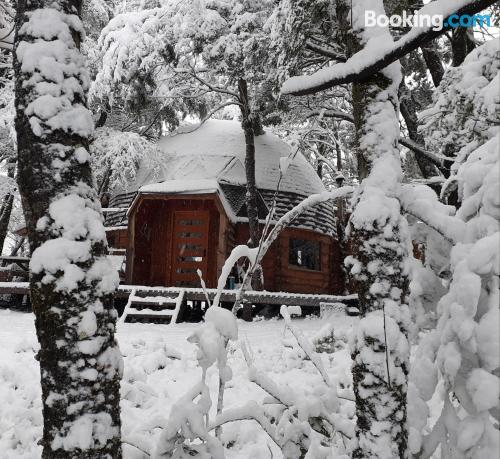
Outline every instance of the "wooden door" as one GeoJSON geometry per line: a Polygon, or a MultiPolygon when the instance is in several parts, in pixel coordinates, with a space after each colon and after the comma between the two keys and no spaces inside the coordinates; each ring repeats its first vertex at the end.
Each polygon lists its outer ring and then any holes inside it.
{"type": "Polygon", "coordinates": [[[206,210],[199,210],[195,211],[174,211],[173,220],[172,242],[170,278],[170,285],[182,287],[200,287],[200,281],[197,273],[197,269],[201,270],[205,279],[207,278],[208,268],[208,244],[210,213],[206,210]]]}

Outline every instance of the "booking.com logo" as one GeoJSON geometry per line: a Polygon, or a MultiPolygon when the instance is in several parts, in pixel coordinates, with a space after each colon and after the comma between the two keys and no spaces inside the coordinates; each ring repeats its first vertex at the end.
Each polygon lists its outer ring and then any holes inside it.
{"type": "Polygon", "coordinates": [[[385,27],[389,26],[397,28],[406,27],[429,27],[436,31],[440,31],[444,28],[471,27],[476,26],[490,26],[491,20],[491,16],[487,14],[483,15],[479,14],[472,15],[464,14],[461,15],[453,14],[445,18],[441,15],[417,14],[410,14],[403,10],[403,15],[392,15],[389,17],[385,15],[378,15],[375,11],[365,10],[365,27],[371,27],[376,26],[385,27]]]}

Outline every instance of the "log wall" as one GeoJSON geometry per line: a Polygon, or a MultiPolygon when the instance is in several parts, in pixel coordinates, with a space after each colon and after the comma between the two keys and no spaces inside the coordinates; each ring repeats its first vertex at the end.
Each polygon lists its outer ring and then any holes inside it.
{"type": "MultiPolygon", "coordinates": [[[[127,265],[126,282],[133,285],[174,286],[179,277],[172,274],[178,266],[173,249],[173,235],[179,230],[174,227],[174,211],[189,211],[189,216],[198,211],[205,215],[209,212],[208,241],[205,264],[200,265],[207,288],[215,288],[223,265],[232,248],[239,244],[246,244],[248,240],[248,225],[244,223],[233,224],[228,219],[217,194],[199,195],[143,195],[138,197],[130,211],[129,222],[129,237],[126,230],[115,230],[107,232],[114,248],[127,248],[127,265]]],[[[286,228],[271,247],[263,260],[264,282],[264,290],[297,293],[344,294],[344,274],[342,268],[342,257],[339,244],[334,238],[309,230],[293,228],[286,228]],[[289,264],[289,249],[290,239],[318,241],[320,245],[320,270],[314,270],[289,264]]],[[[192,286],[199,287],[198,278],[194,278],[192,286]]]]}

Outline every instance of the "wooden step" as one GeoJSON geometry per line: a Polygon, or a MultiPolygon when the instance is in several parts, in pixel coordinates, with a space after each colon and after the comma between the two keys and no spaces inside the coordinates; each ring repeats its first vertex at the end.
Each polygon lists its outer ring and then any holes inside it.
{"type": "Polygon", "coordinates": [[[156,294],[144,296],[138,295],[135,289],[130,292],[128,301],[120,321],[122,323],[126,321],[133,322],[147,322],[152,321],[156,323],[176,323],[179,312],[185,297],[185,291],[181,290],[177,292],[168,292],[168,296],[156,294]]]}
{"type": "Polygon", "coordinates": [[[174,314],[175,310],[154,310],[147,308],[141,310],[129,309],[127,315],[127,319],[131,322],[147,322],[151,321],[165,323],[170,323],[174,314]]]}
{"type": "Polygon", "coordinates": [[[131,301],[131,304],[135,306],[141,306],[145,307],[148,306],[164,308],[167,307],[175,308],[177,302],[177,298],[157,297],[142,297],[134,296],[131,301]]]}
{"type": "Polygon", "coordinates": [[[145,323],[164,324],[168,325],[172,323],[172,316],[160,316],[147,314],[139,315],[128,314],[126,318],[126,323],[145,323]]]}

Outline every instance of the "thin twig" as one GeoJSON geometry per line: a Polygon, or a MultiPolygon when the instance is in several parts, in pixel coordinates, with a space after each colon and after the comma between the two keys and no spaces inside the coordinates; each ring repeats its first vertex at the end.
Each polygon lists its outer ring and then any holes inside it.
{"type": "Polygon", "coordinates": [[[199,269],[196,270],[197,274],[200,279],[200,284],[207,301],[207,303],[211,308],[212,304],[209,297],[205,282],[202,276],[202,271],[199,269]]]}
{"type": "Polygon", "coordinates": [[[147,452],[141,448],[136,445],[124,440],[122,440],[122,444],[126,444],[135,448],[140,451],[144,454],[149,457],[151,457],[151,454],[147,452]]]}
{"type": "Polygon", "coordinates": [[[386,325],[386,321],[385,306],[384,304],[382,308],[383,314],[383,318],[384,336],[385,348],[386,360],[386,364],[388,384],[389,389],[391,389],[391,382],[389,364],[389,353],[387,340],[386,325]]]}

